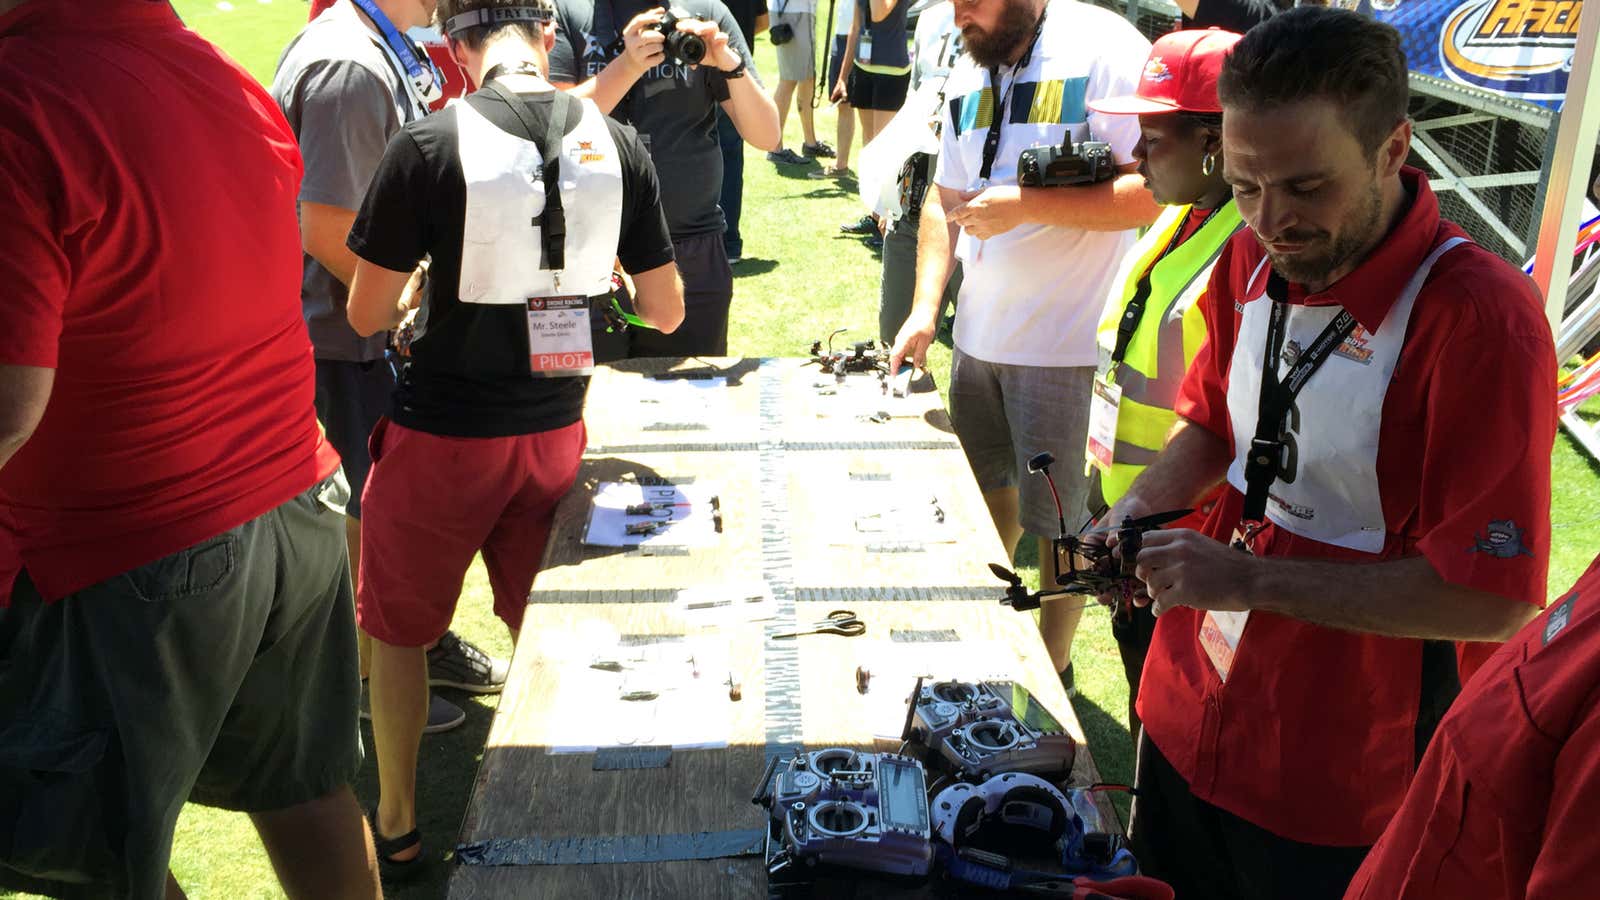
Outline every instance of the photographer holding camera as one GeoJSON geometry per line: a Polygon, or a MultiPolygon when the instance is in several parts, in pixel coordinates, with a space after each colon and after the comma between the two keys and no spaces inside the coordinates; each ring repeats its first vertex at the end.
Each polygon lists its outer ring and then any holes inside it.
{"type": "MultiPolygon", "coordinates": [[[[1134,244],[1132,229],[1152,223],[1159,214],[1130,155],[1139,135],[1136,119],[1095,115],[1088,102],[1134,92],[1151,46],[1128,22],[1107,10],[1068,0],[980,0],[954,4],[965,51],[948,78],[941,115],[941,148],[932,190],[922,205],[914,308],[895,339],[891,369],[909,361],[924,367],[943,293],[956,257],[963,264],[949,397],[953,422],[1008,554],[1025,532],[1037,536],[1041,560],[1049,560],[1057,519],[1049,488],[1038,479],[1018,480],[1027,458],[1043,450],[1062,460],[1079,458],[1086,439],[1089,397],[1097,360],[1095,329],[1122,255],[1134,244]],[[1091,136],[1109,142],[1113,165],[1100,183],[1066,187],[1021,187],[1017,176],[1023,152],[1088,140],[1091,136]]],[[[1070,689],[1070,646],[1082,604],[1070,601],[1046,604],[1040,624],[1052,656],[1070,689]]],[[[1063,507],[1083,509],[1087,484],[1076,466],[1078,477],[1061,479],[1063,507]]]]}
{"type": "Polygon", "coordinates": [[[1545,601],[1556,366],[1550,329],[1533,282],[1443,218],[1426,175],[1405,165],[1411,141],[1406,60],[1397,31],[1353,12],[1301,7],[1254,26],[1230,51],[1220,72],[1224,175],[1250,233],[1238,233],[1222,248],[1203,305],[1208,335],[1181,388],[1167,445],[1108,514],[1114,519],[1185,507],[1221,486],[1203,529],[1151,532],[1134,559],[1158,618],[1138,697],[1142,726],[1131,833],[1141,863],[1187,898],[1338,898],[1398,807],[1440,717],[1487,646],[1511,636],[1545,601]]]}
{"type": "Polygon", "coordinates": [[[717,131],[717,110],[720,106],[749,145],[771,151],[780,145],[777,110],[756,76],[751,55],[736,21],[720,0],[680,0],[670,8],[642,0],[560,0],[558,41],[551,54],[550,81],[598,104],[601,110],[636,128],[661,178],[661,197],[684,285],[686,316],[683,326],[671,336],[641,329],[633,332],[629,356],[725,355],[733,275],[723,238],[726,222],[718,201],[722,183],[722,153],[717,131]]]}
{"type": "Polygon", "coordinates": [[[481,550],[493,591],[495,611],[516,638],[557,504],[575,479],[586,437],[582,417],[593,352],[588,316],[595,299],[610,296],[615,259],[634,277],[634,307],[648,324],[668,334],[683,320],[683,302],[653,168],[633,130],[606,118],[593,103],[556,90],[542,77],[554,38],[550,0],[441,0],[439,8],[453,57],[482,89],[431,117],[410,124],[390,141],[348,240],[359,259],[348,305],[350,323],[360,335],[393,329],[416,309],[414,332],[389,418],[381,420],[370,439],[374,464],[364,500],[376,514],[362,534],[364,564],[357,592],[358,618],[373,639],[372,706],[381,795],[374,822],[381,859],[402,864],[420,857],[414,792],[418,748],[426,707],[424,644],[438,637],[452,619],[466,569],[481,550]],[[411,270],[425,256],[433,261],[422,295],[407,286],[411,270]]]}

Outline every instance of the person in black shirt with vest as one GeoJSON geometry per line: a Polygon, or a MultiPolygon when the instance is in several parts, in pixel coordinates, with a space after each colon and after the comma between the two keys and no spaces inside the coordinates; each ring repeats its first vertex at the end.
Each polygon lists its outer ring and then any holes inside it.
{"type": "Polygon", "coordinates": [[[499,614],[516,638],[528,590],[539,567],[556,504],[575,480],[585,441],[582,413],[593,354],[589,316],[593,300],[611,295],[614,259],[633,275],[635,311],[649,326],[669,334],[683,321],[683,296],[653,167],[634,130],[606,118],[594,104],[555,90],[544,77],[554,34],[551,0],[442,0],[439,10],[454,58],[482,89],[396,134],[387,148],[347,243],[359,258],[348,307],[350,322],[363,335],[400,327],[397,343],[407,354],[389,418],[379,423],[370,441],[374,465],[364,500],[386,526],[363,531],[364,564],[357,600],[359,621],[374,640],[371,692],[381,794],[374,820],[380,858],[393,865],[421,857],[414,796],[416,764],[426,699],[423,645],[443,632],[452,618],[465,571],[481,549],[499,614]],[[414,266],[431,257],[426,290],[408,285],[414,266]]]}

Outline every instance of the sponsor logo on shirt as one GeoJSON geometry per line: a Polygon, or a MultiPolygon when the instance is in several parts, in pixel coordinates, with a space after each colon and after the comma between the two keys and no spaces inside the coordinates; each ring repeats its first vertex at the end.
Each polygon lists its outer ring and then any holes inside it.
{"type": "Polygon", "coordinates": [[[1369,365],[1373,356],[1373,351],[1367,347],[1368,334],[1363,327],[1357,325],[1346,340],[1334,351],[1335,355],[1348,359],[1363,365],[1369,365]]]}
{"type": "Polygon", "coordinates": [[[1489,522],[1484,535],[1475,535],[1475,546],[1469,549],[1469,553],[1485,553],[1498,559],[1511,559],[1520,555],[1533,556],[1532,552],[1523,543],[1524,530],[1517,527],[1513,520],[1498,520],[1489,522]]]}
{"type": "Polygon", "coordinates": [[[602,162],[605,158],[604,154],[595,150],[592,141],[578,141],[578,163],[582,163],[602,162]]]}
{"type": "Polygon", "coordinates": [[[1277,495],[1269,493],[1269,499],[1278,509],[1286,514],[1305,521],[1312,521],[1315,516],[1315,508],[1290,503],[1277,495]]]}
{"type": "Polygon", "coordinates": [[[1282,351],[1281,357],[1284,365],[1292,367],[1297,363],[1304,349],[1299,342],[1291,339],[1287,341],[1282,351]]]}

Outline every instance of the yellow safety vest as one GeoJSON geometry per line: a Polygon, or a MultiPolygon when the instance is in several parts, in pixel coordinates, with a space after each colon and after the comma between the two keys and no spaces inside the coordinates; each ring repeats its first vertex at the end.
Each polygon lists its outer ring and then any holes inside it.
{"type": "Polygon", "coordinates": [[[1223,246],[1243,222],[1231,198],[1191,237],[1162,255],[1190,212],[1190,206],[1168,207],[1124,258],[1097,332],[1102,372],[1122,389],[1111,470],[1099,473],[1104,502],[1112,504],[1122,497],[1139,473],[1155,459],[1177,418],[1173,410],[1185,372],[1207,334],[1198,301],[1206,290],[1212,268],[1223,246]],[[1149,271],[1150,291],[1143,316],[1120,364],[1112,372],[1111,357],[1116,343],[1118,326],[1143,274],[1149,271]]]}

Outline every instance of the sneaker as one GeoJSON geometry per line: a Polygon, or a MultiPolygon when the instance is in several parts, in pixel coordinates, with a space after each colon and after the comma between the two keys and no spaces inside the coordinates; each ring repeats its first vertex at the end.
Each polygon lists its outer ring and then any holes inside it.
{"type": "Polygon", "coordinates": [[[824,167],[820,169],[811,171],[806,174],[808,178],[820,180],[845,179],[852,177],[852,173],[847,169],[838,169],[830,167],[824,167]]]}
{"type": "Polygon", "coordinates": [[[787,148],[781,148],[775,151],[769,151],[766,155],[767,160],[774,163],[790,165],[805,165],[809,160],[787,148]]]}
{"type": "Polygon", "coordinates": [[[846,234],[863,235],[878,235],[878,227],[876,221],[870,214],[866,214],[856,221],[839,226],[839,231],[846,234]]]}
{"type": "Polygon", "coordinates": [[[1073,665],[1070,661],[1065,670],[1060,672],[1060,680],[1069,698],[1072,699],[1078,697],[1078,690],[1076,689],[1073,665]]]}
{"type": "Polygon", "coordinates": [[[880,235],[873,234],[866,237],[864,242],[869,249],[876,251],[882,251],[884,244],[884,240],[880,235]]]}
{"type": "Polygon", "coordinates": [[[451,631],[447,631],[434,648],[427,652],[430,687],[448,687],[475,693],[497,693],[503,689],[510,665],[502,660],[495,660],[475,646],[459,638],[451,631]]]}
{"type": "Polygon", "coordinates": [[[730,266],[741,264],[743,260],[742,256],[728,256],[728,262],[730,266]]]}
{"type": "Polygon", "coordinates": [[[836,158],[836,152],[832,146],[825,141],[818,141],[811,143],[803,143],[801,150],[802,154],[807,157],[818,158],[825,158],[829,159],[836,158]]]}
{"type": "MultiPolygon", "coordinates": [[[[466,715],[463,710],[447,700],[430,691],[430,700],[427,719],[423,731],[426,735],[448,731],[460,726],[466,721],[466,715]]],[[[362,719],[371,720],[369,688],[367,681],[363,679],[358,713],[362,719]]]]}

